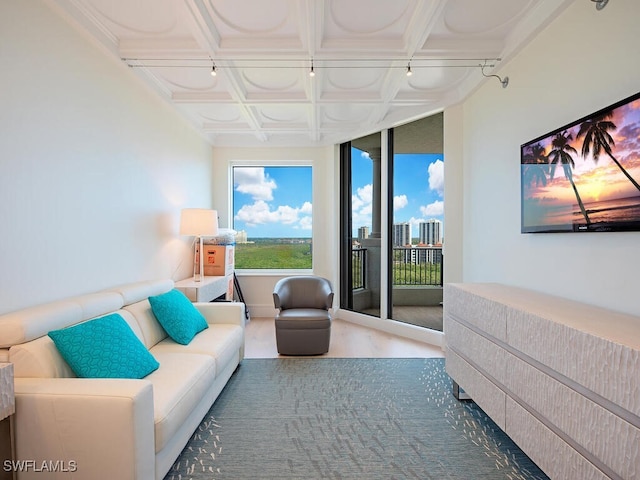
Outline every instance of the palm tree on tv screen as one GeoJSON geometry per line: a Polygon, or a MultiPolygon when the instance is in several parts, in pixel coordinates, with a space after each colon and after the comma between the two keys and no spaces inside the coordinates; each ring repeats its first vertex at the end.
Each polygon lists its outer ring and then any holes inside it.
{"type": "Polygon", "coordinates": [[[523,177],[526,185],[538,185],[547,186],[547,176],[549,173],[549,160],[547,156],[544,152],[544,147],[541,146],[539,142],[529,147],[529,152],[524,155],[523,162],[523,177]]]}
{"type": "Polygon", "coordinates": [[[573,189],[581,211],[588,226],[591,223],[583,203],[573,179],[572,169],[576,166],[571,153],[578,153],[576,149],[568,143],[574,138],[566,130],[557,134],[552,141],[552,149],[548,156],[550,166],[550,178],[554,178],[555,174],[555,170],[558,164],[562,165],[565,177],[570,183],[573,189]]]}
{"type": "Polygon", "coordinates": [[[584,136],[581,152],[583,157],[586,157],[591,150],[595,164],[598,162],[600,154],[604,151],[614,162],[633,185],[640,191],[640,186],[619,162],[612,153],[612,147],[615,146],[615,141],[608,132],[617,128],[615,124],[609,120],[613,115],[613,111],[609,110],[597,116],[591,118],[582,123],[576,137],[577,140],[584,136]]]}

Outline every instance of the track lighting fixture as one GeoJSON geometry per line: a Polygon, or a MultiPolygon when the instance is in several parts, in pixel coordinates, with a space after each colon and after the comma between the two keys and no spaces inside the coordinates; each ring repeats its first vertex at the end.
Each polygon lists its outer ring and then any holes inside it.
{"type": "Polygon", "coordinates": [[[609,0],[590,0],[596,4],[596,9],[599,11],[605,8],[605,7],[608,3],[609,0]]]}
{"type": "Polygon", "coordinates": [[[484,69],[487,65],[487,64],[486,60],[485,63],[478,66],[480,67],[483,76],[488,78],[493,77],[497,78],[500,82],[501,83],[503,88],[507,87],[509,83],[509,77],[506,76],[503,78],[497,75],[493,74],[489,75],[485,74],[484,69]]]}
{"type": "MultiPolygon", "coordinates": [[[[469,58],[418,59],[410,58],[405,66],[403,59],[397,58],[373,58],[367,59],[357,58],[322,58],[320,68],[326,71],[341,69],[376,69],[381,68],[404,69],[406,76],[412,76],[414,67],[418,70],[432,68],[474,68],[479,66],[483,71],[484,77],[493,76],[499,79],[503,87],[507,86],[508,78],[502,78],[495,75],[486,75],[483,69],[495,67],[500,58],[469,58]]],[[[279,58],[275,59],[257,58],[245,58],[235,59],[217,58],[224,70],[248,68],[253,69],[292,69],[303,68],[307,65],[307,72],[310,77],[315,77],[315,63],[313,57],[305,59],[301,58],[279,58]]],[[[122,59],[130,68],[192,68],[207,69],[212,76],[216,78],[218,67],[211,57],[207,58],[131,58],[123,57],[122,59]]],[[[606,2],[607,0],[597,0],[606,2]]]]}

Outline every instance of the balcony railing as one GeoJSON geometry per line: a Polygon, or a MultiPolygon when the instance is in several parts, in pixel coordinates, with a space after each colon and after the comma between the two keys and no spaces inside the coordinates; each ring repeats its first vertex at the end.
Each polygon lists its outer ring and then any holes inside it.
{"type": "Polygon", "coordinates": [[[443,256],[441,247],[393,247],[393,285],[419,285],[442,286],[443,272],[443,256]]]}
{"type": "Polygon", "coordinates": [[[365,288],[366,268],[366,249],[358,248],[354,248],[352,251],[352,289],[361,289],[365,288]]]}
{"type": "MultiPolygon", "coordinates": [[[[441,247],[394,247],[392,265],[393,285],[408,285],[443,286],[443,256],[441,247]]],[[[367,275],[367,249],[359,248],[352,248],[352,267],[353,289],[365,288],[367,275]]]]}

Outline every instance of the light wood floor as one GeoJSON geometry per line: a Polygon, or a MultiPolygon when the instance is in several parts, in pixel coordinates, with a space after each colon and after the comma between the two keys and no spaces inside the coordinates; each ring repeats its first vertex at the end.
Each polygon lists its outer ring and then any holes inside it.
{"type": "MultiPolygon", "coordinates": [[[[366,327],[335,318],[332,325],[330,349],[328,353],[320,357],[349,358],[432,358],[444,356],[441,348],[366,327]]],[[[279,357],[276,346],[274,318],[252,318],[246,327],[245,352],[245,358],[275,358],[279,357]]]]}

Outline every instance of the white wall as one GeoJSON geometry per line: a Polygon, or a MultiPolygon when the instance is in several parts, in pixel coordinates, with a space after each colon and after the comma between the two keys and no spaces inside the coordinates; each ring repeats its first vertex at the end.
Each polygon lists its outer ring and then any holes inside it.
{"type": "Polygon", "coordinates": [[[0,4],[0,94],[2,98],[0,110],[0,312],[133,281],[165,277],[182,278],[190,274],[190,261],[179,263],[189,256],[188,240],[178,237],[179,210],[186,206],[210,207],[212,199],[211,186],[212,148],[156,96],[146,91],[131,70],[106,54],[38,0],[3,0],[0,4]]]}
{"type": "MultiPolygon", "coordinates": [[[[330,279],[336,292],[338,287],[337,279],[338,271],[338,220],[337,216],[338,208],[337,201],[338,183],[336,179],[336,160],[334,156],[334,147],[312,148],[228,148],[214,147],[213,189],[214,193],[214,206],[219,212],[221,226],[232,228],[231,200],[233,191],[230,187],[230,162],[295,161],[310,161],[313,169],[313,230],[312,234],[313,248],[313,273],[330,279]]],[[[275,283],[289,273],[244,275],[239,271],[238,277],[246,302],[250,307],[251,313],[254,317],[273,315],[274,310],[272,294],[275,283]]]]}
{"type": "Polygon", "coordinates": [[[640,63],[638,59],[640,4],[637,0],[613,0],[599,13],[592,2],[576,1],[516,57],[501,68],[499,74],[510,76],[509,86],[504,90],[496,79],[489,79],[463,106],[463,120],[458,126],[463,134],[464,208],[463,279],[469,282],[499,282],[521,286],[639,315],[637,273],[640,269],[640,233],[605,233],[520,235],[519,145],[525,142],[635,93],[640,89],[640,63]]]}
{"type": "Polygon", "coordinates": [[[461,105],[457,105],[445,110],[444,117],[443,135],[444,139],[445,176],[444,201],[445,228],[443,249],[444,261],[444,276],[443,281],[446,283],[459,282],[463,281],[463,262],[462,249],[464,234],[463,224],[464,200],[463,170],[462,166],[464,157],[462,142],[463,109],[461,105]]]}

